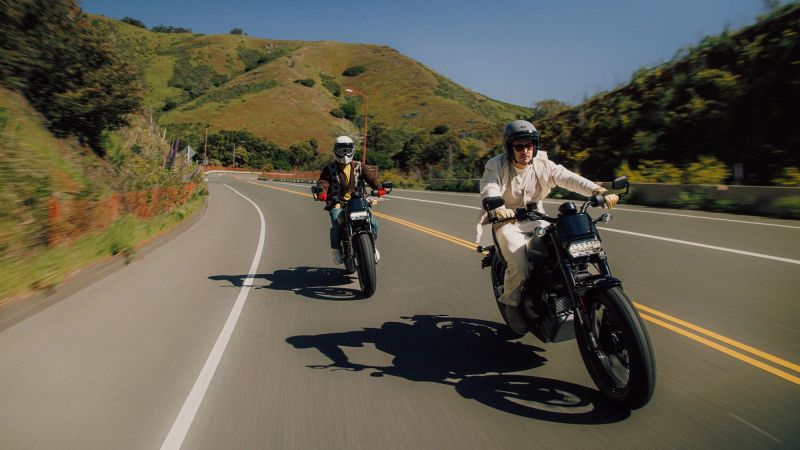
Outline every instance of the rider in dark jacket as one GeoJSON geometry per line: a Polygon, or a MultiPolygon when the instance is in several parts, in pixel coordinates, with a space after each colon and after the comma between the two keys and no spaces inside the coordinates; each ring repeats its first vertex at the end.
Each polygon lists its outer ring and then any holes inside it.
{"type": "MultiPolygon", "coordinates": [[[[351,193],[355,191],[359,178],[363,177],[367,184],[377,191],[378,196],[383,196],[385,192],[376,174],[363,167],[359,161],[354,161],[354,142],[349,136],[341,136],[336,138],[333,150],[335,160],[323,168],[317,184],[322,188],[322,192],[317,195],[317,199],[326,202],[325,210],[330,212],[331,225],[330,234],[330,241],[334,262],[338,264],[343,263],[340,247],[340,230],[341,226],[340,217],[342,210],[339,197],[349,200],[351,193]]],[[[378,224],[374,216],[372,216],[372,228],[375,239],[377,239],[378,224]]],[[[376,260],[379,259],[379,253],[376,248],[376,260]]]]}

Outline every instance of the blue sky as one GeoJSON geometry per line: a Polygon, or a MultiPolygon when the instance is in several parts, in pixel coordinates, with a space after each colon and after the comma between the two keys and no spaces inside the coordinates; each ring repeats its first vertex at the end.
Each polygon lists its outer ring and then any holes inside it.
{"type": "Polygon", "coordinates": [[[276,39],[325,40],[388,45],[417,60],[464,86],[493,98],[529,107],[541,99],[554,98],[573,104],[579,103],[586,97],[628,81],[636,69],[669,60],[678,49],[699,42],[703,36],[751,24],[765,9],[765,0],[498,0],[491,1],[455,0],[371,0],[319,1],[315,0],[274,1],[264,0],[82,0],[81,5],[85,11],[117,18],[128,16],[141,20],[149,27],[160,24],[184,27],[206,34],[225,34],[238,26],[251,36],[276,39]]]}

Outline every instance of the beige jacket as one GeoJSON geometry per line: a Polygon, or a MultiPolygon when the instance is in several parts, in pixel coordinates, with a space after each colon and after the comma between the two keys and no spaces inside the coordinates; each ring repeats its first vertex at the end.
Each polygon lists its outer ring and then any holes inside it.
{"type": "MultiPolygon", "coordinates": [[[[597,184],[567,169],[560,164],[556,164],[548,159],[546,152],[538,151],[533,160],[533,170],[527,171],[524,175],[524,204],[535,202],[539,211],[544,211],[543,201],[549,194],[553,188],[557,186],[588,197],[596,190],[601,188],[597,184]]],[[[480,184],[481,200],[488,197],[502,196],[509,185],[509,174],[511,166],[505,153],[492,157],[487,163],[480,184]]],[[[488,217],[485,211],[482,211],[476,229],[476,243],[480,243],[483,227],[488,221],[488,217]]]]}

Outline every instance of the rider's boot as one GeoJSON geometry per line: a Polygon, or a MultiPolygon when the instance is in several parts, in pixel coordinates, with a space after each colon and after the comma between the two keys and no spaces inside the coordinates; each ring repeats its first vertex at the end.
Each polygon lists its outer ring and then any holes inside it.
{"type": "Polygon", "coordinates": [[[518,306],[505,304],[503,317],[511,330],[518,334],[523,335],[528,331],[528,324],[518,306]]]}

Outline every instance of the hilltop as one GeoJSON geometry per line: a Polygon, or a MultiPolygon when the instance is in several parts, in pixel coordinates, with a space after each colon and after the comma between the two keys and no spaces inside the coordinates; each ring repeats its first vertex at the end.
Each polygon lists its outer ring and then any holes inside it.
{"type": "Polygon", "coordinates": [[[352,88],[369,94],[369,119],[393,128],[429,130],[441,125],[461,134],[487,140],[495,139],[500,123],[530,115],[530,109],[497,101],[462,87],[412,59],[387,46],[345,43],[326,41],[317,42],[264,39],[241,35],[206,35],[194,33],[158,33],[100,16],[90,16],[95,26],[106,29],[120,48],[140,68],[145,84],[144,104],[158,113],[161,125],[180,124],[210,125],[209,132],[224,130],[246,130],[254,135],[282,146],[305,142],[311,138],[326,143],[339,134],[358,135],[364,107],[361,97],[351,97],[344,92],[344,88],[352,88]],[[349,68],[352,76],[343,75],[349,68]]]}

